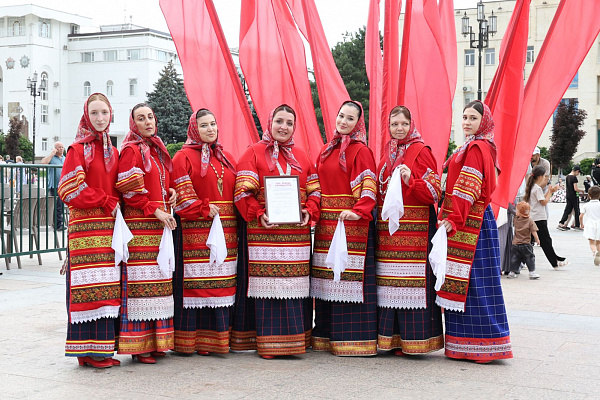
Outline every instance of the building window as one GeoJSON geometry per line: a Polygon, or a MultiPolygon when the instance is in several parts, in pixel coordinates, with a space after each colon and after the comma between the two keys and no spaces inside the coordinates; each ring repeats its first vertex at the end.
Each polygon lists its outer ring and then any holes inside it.
{"type": "Polygon", "coordinates": [[[534,61],[534,46],[528,46],[527,49],[526,58],[526,62],[529,63],[533,63],[534,61]]]}
{"type": "Polygon", "coordinates": [[[128,49],[127,52],[127,59],[130,60],[137,60],[141,59],[141,50],[139,49],[128,49]]]}
{"type": "Polygon", "coordinates": [[[465,96],[464,100],[464,104],[465,106],[471,102],[475,99],[475,96],[473,92],[467,92],[463,95],[465,96]]]}
{"type": "Polygon", "coordinates": [[[24,18],[20,18],[16,19],[9,19],[8,22],[8,36],[21,36],[25,35],[25,22],[24,18]]]}
{"type": "Polygon", "coordinates": [[[577,89],[578,87],[578,71],[569,86],[568,89],[577,89]]]}
{"type": "Polygon", "coordinates": [[[91,94],[91,85],[89,81],[85,81],[84,84],[84,97],[89,97],[91,94]]]}
{"type": "Polygon", "coordinates": [[[42,138],[41,143],[41,150],[45,152],[46,151],[48,151],[48,139],[46,138],[42,138]]]}
{"type": "Polygon", "coordinates": [[[48,75],[46,72],[42,72],[41,76],[40,87],[41,100],[47,101],[48,99],[48,75]],[[44,84],[41,83],[44,82],[44,84]]]}
{"type": "Polygon", "coordinates": [[[489,49],[486,49],[485,52],[485,65],[494,65],[495,63],[495,49],[493,48],[489,49]]]}
{"type": "Polygon", "coordinates": [[[46,19],[39,19],[40,24],[39,31],[39,36],[45,38],[50,38],[51,27],[50,20],[46,19]]]}
{"type": "Polygon", "coordinates": [[[465,66],[474,66],[475,64],[475,54],[473,49],[468,49],[466,50],[465,51],[465,66]]]}
{"type": "Polygon", "coordinates": [[[94,62],[94,52],[82,52],[81,55],[81,62],[87,63],[92,62],[94,62]]]}
{"type": "Polygon", "coordinates": [[[117,61],[117,50],[110,50],[108,51],[104,51],[104,61],[117,61]]]}
{"type": "Polygon", "coordinates": [[[157,50],[157,60],[163,62],[167,62],[168,60],[168,55],[166,51],[157,50]]]}
{"type": "Polygon", "coordinates": [[[41,123],[46,124],[48,124],[48,110],[49,106],[47,105],[42,105],[41,108],[41,123]]]}
{"type": "Polygon", "coordinates": [[[130,96],[136,96],[137,94],[137,79],[130,79],[129,84],[129,88],[130,96]]]}
{"type": "Polygon", "coordinates": [[[4,36],[6,35],[4,23],[4,19],[2,18],[0,18],[0,37],[4,36]]]}
{"type": "Polygon", "coordinates": [[[106,84],[106,92],[107,96],[113,96],[113,90],[114,84],[112,80],[108,80],[106,84]]]}

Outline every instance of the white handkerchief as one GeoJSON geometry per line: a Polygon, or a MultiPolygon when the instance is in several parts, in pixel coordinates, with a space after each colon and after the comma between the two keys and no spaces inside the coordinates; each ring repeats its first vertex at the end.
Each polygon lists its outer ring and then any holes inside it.
{"type": "Polygon", "coordinates": [[[338,220],[337,226],[328,252],[325,264],[328,268],[333,270],[334,274],[334,281],[340,281],[341,273],[345,271],[348,263],[348,253],[345,229],[344,224],[342,220],[338,220]]]}
{"type": "Polygon", "coordinates": [[[175,269],[175,261],[174,250],[173,235],[172,230],[165,226],[159,247],[159,251],[158,255],[157,260],[158,265],[164,277],[168,279],[172,277],[172,274],[175,269]]]}
{"type": "Polygon", "coordinates": [[[439,292],[445,280],[447,256],[447,234],[446,229],[442,224],[438,229],[431,242],[433,243],[432,249],[429,255],[429,260],[431,264],[433,272],[436,277],[435,290],[439,292]]]}
{"type": "Polygon", "coordinates": [[[399,227],[399,220],[404,216],[404,207],[402,191],[402,187],[400,169],[398,166],[393,172],[391,179],[390,179],[382,210],[382,220],[389,220],[388,226],[390,236],[394,234],[399,227]]]}
{"type": "Polygon", "coordinates": [[[133,237],[133,235],[125,222],[120,209],[117,209],[117,212],[113,232],[112,242],[111,247],[115,252],[115,267],[119,266],[120,262],[127,263],[129,255],[128,248],[128,243],[133,237]]]}
{"type": "Polygon", "coordinates": [[[227,249],[226,244],[225,237],[222,225],[219,215],[217,214],[214,218],[211,227],[206,244],[210,249],[210,264],[216,263],[216,265],[222,265],[227,255],[227,249]]]}

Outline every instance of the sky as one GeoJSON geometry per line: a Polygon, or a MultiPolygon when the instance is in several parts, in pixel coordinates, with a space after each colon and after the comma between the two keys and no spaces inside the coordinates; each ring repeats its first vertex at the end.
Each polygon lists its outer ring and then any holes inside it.
{"type": "MultiPolygon", "coordinates": [[[[96,31],[100,25],[117,24],[127,22],[161,31],[168,32],[167,26],[159,6],[159,0],[14,0],[0,0],[0,6],[23,4],[31,3],[45,7],[92,18],[92,27],[82,27],[82,32],[89,32],[96,31]]],[[[366,24],[367,20],[369,0],[315,0],[330,48],[343,39],[344,32],[354,32],[366,24]]],[[[241,0],[213,0],[227,40],[229,47],[238,47],[239,35],[239,19],[241,0]]],[[[476,7],[477,0],[454,0],[455,8],[467,8],[476,7]]],[[[382,12],[384,0],[381,0],[382,12]]],[[[380,28],[383,29],[383,17],[380,28]]]]}

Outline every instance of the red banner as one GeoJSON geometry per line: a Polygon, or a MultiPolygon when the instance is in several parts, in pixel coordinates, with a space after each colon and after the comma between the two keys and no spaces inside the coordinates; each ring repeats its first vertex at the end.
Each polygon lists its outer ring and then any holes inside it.
{"type": "Polygon", "coordinates": [[[368,146],[372,151],[377,163],[380,160],[384,143],[383,139],[381,122],[382,118],[382,86],[383,62],[380,44],[379,23],[380,15],[379,4],[379,0],[370,0],[368,19],[365,37],[365,55],[366,71],[370,84],[369,115],[368,146]]]}

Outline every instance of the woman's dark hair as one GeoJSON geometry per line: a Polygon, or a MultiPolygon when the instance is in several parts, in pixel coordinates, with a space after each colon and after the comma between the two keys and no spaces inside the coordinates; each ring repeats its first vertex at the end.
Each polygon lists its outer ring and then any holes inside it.
{"type": "Polygon", "coordinates": [[[143,107],[147,107],[151,109],[153,111],[151,107],[146,103],[137,103],[132,109],[131,113],[132,119],[134,116],[134,112],[138,109],[143,107]]]}
{"type": "Polygon", "coordinates": [[[399,114],[403,114],[406,119],[410,121],[411,121],[411,114],[408,108],[400,105],[393,108],[390,113],[390,119],[395,116],[399,114]]]}
{"type": "Polygon", "coordinates": [[[531,194],[531,191],[535,182],[540,176],[544,176],[546,171],[544,167],[540,165],[539,165],[535,167],[534,167],[531,174],[528,179],[526,185],[525,194],[523,198],[523,200],[528,202],[531,194]]]}
{"type": "Polygon", "coordinates": [[[288,105],[286,104],[282,104],[275,109],[273,113],[273,118],[278,112],[283,111],[290,113],[294,116],[294,124],[296,120],[296,114],[294,110],[288,105]]]}
{"type": "Polygon", "coordinates": [[[469,108],[473,108],[483,116],[484,112],[483,104],[480,101],[476,100],[469,103],[464,107],[463,112],[467,109],[469,108]]]}
{"type": "Polygon", "coordinates": [[[210,110],[206,109],[202,108],[204,109],[199,109],[196,114],[196,119],[200,118],[207,115],[212,115],[216,120],[216,116],[210,110]]]}
{"type": "Polygon", "coordinates": [[[340,109],[340,111],[342,107],[346,105],[353,107],[358,110],[358,117],[360,120],[360,118],[362,114],[362,110],[361,108],[356,102],[352,101],[346,101],[341,105],[340,109]]]}
{"type": "Polygon", "coordinates": [[[600,166],[600,158],[595,158],[594,161],[594,165],[598,166],[599,164],[600,166]]]}

